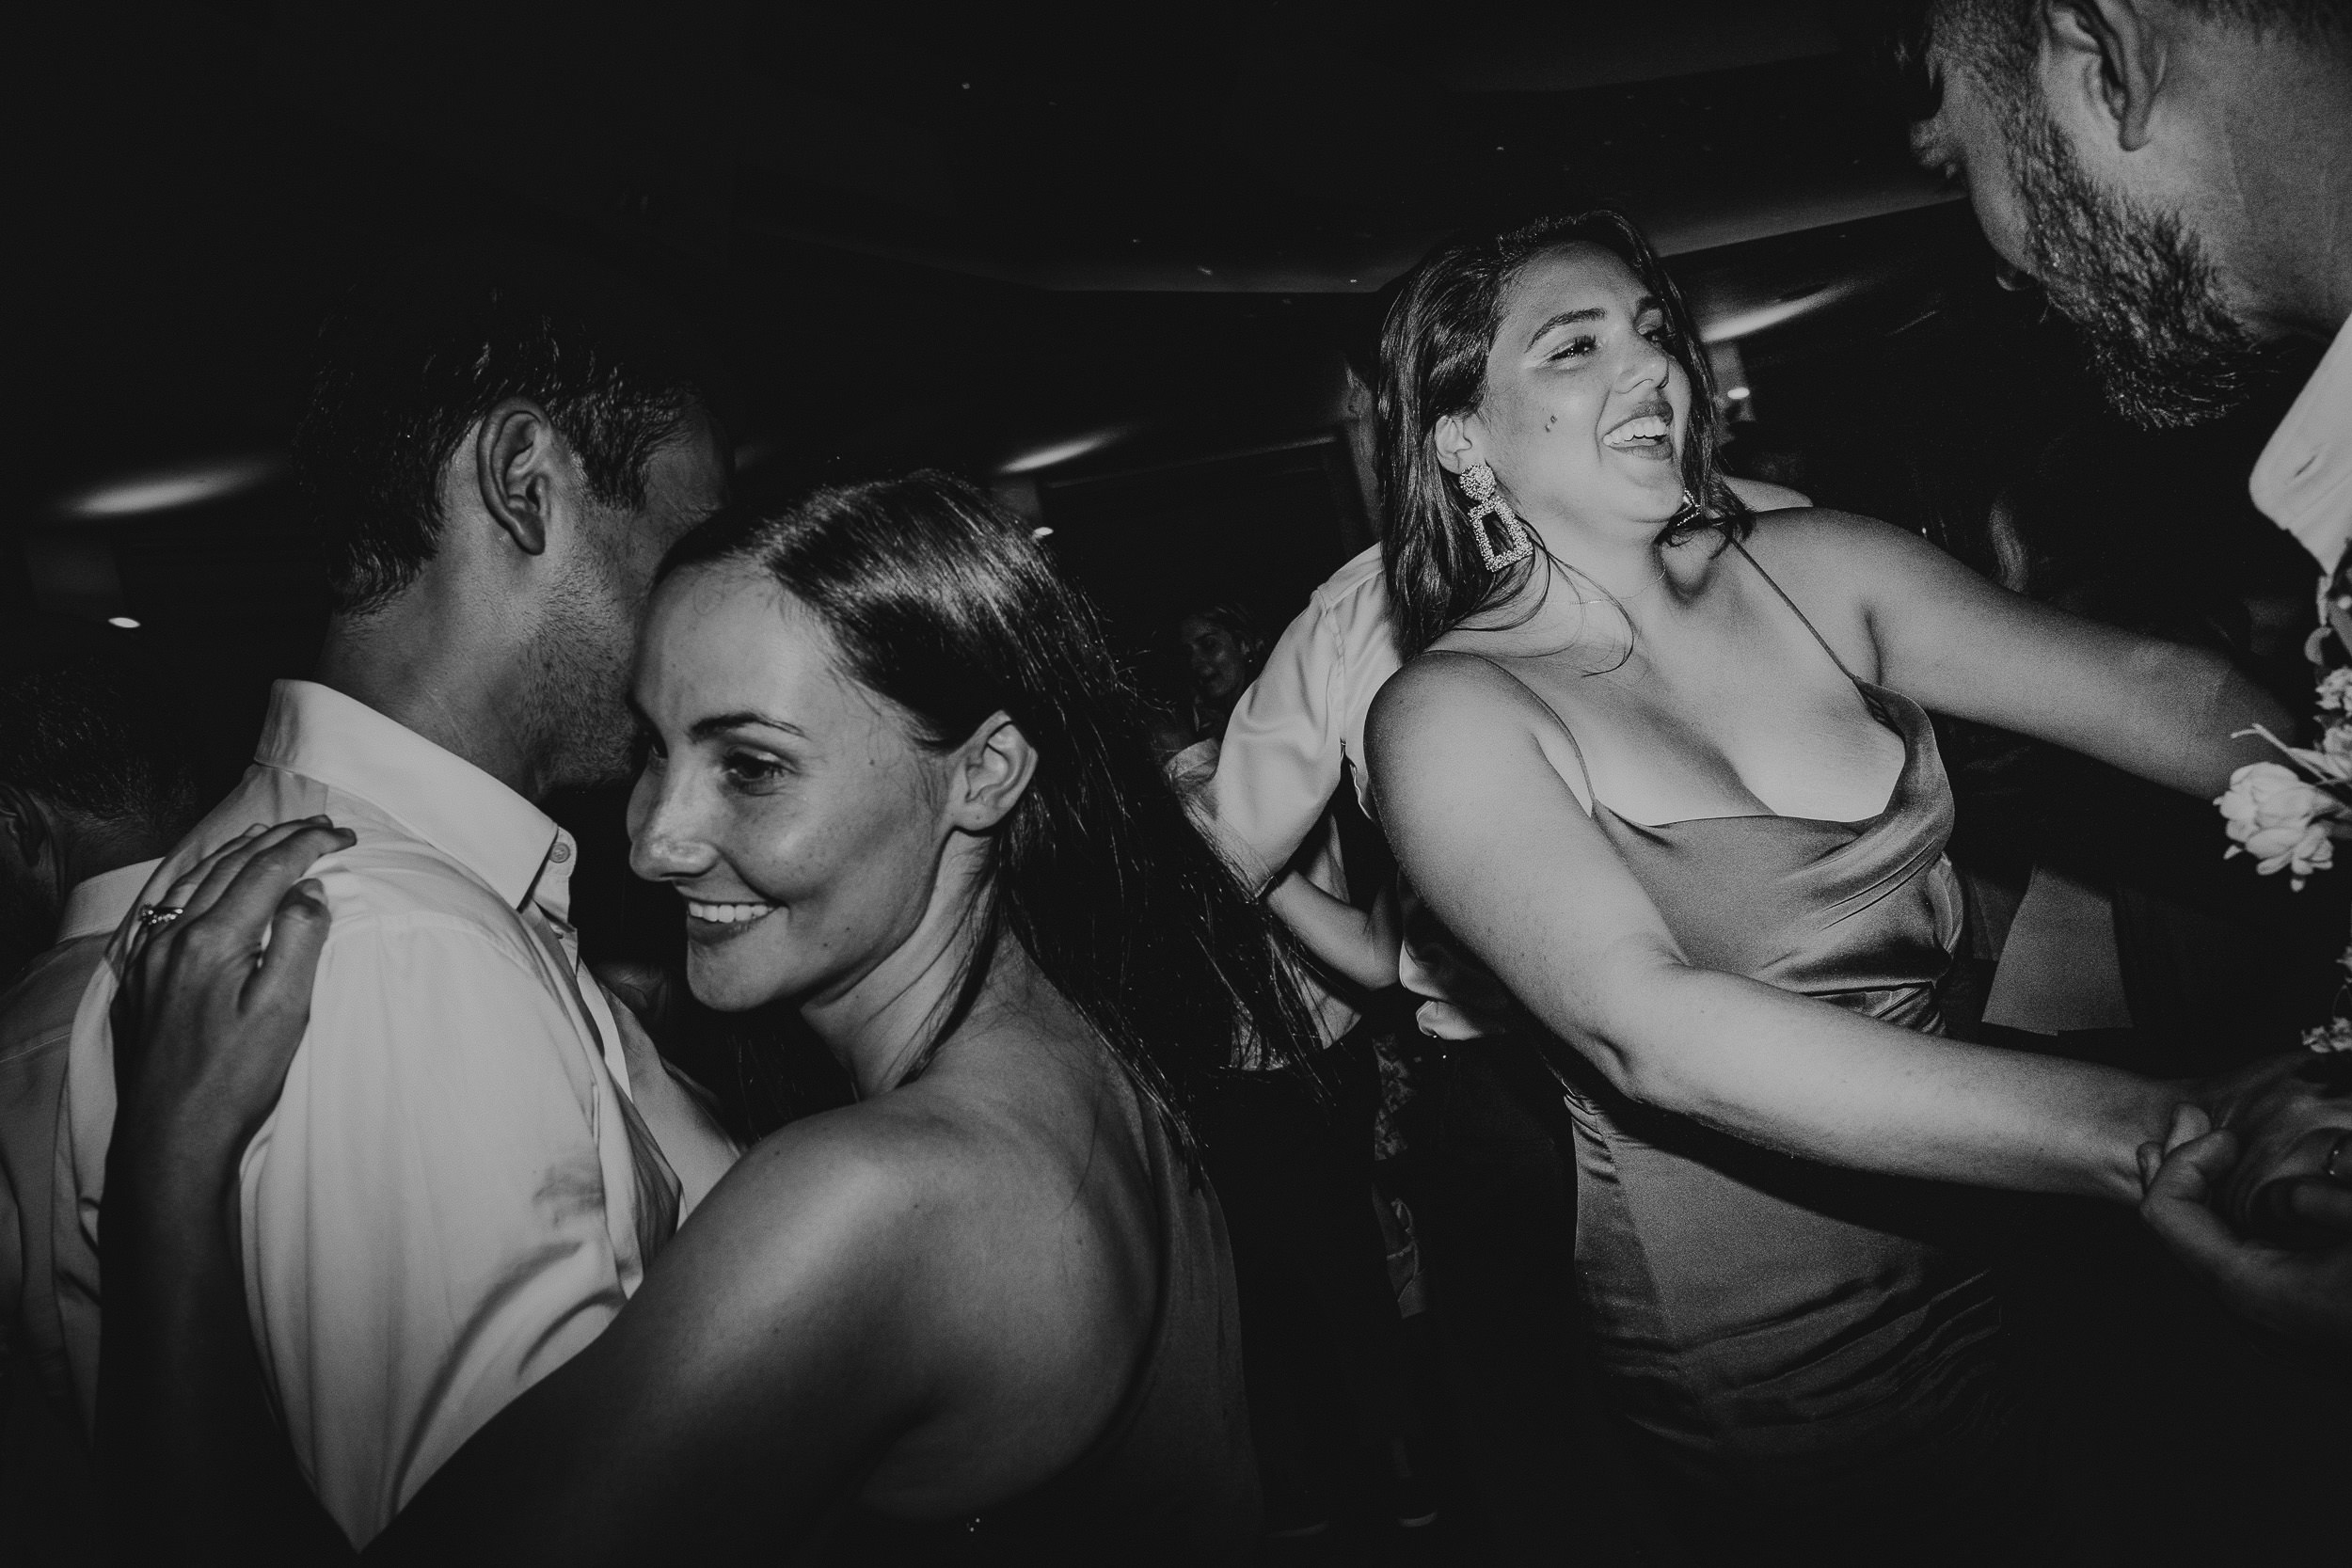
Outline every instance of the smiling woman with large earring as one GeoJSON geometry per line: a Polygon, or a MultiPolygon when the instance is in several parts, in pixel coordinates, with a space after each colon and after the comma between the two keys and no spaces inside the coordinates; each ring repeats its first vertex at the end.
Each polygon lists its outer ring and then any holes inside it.
{"type": "Polygon", "coordinates": [[[1936,1180],[2137,1201],[2148,1150],[2249,1109],[2282,1069],[2274,1062],[2233,1084],[2165,1085],[2104,1069],[1979,1048],[1943,1037],[1935,993],[1960,929],[1959,890],[1943,851],[1953,812],[1927,707],[2041,737],[2208,798],[2258,752],[2233,733],[2286,721],[2275,704],[2217,657],[2081,622],[1999,591],[1902,531],[1823,509],[1749,515],[1720,479],[1708,362],[1671,279],[1629,222],[1605,211],[1470,238],[1433,252],[1405,286],[1385,325],[1380,410],[1389,576],[1406,664],[1374,705],[1368,745],[1377,813],[1418,895],[1552,1036],[1577,1132],[1579,1283],[1587,1330],[1636,1473],[1674,1500],[1652,1513],[1669,1560],[2033,1561],[2052,1548],[2030,1503],[2037,1455],[2001,1372],[1999,1310],[1984,1269],[1939,1239],[1936,1180]]]}
{"type": "MultiPolygon", "coordinates": [[[[633,689],[649,754],[631,804],[632,866],[683,899],[692,990],[722,1010],[791,1003],[854,1083],[857,1104],[787,1126],[746,1154],[694,1212],[607,1332],[478,1430],[366,1549],[368,1561],[1238,1562],[1253,1544],[1257,1507],[1227,1234],[1188,1131],[1194,1091],[1248,1041],[1285,1060],[1308,1027],[1263,921],[1156,774],[1137,705],[1086,607],[1023,527],[954,481],[922,476],[820,494],[780,516],[721,515],[678,544],[655,592],[633,689]]],[[[108,1269],[101,1442],[137,1559],[335,1560],[349,1550],[310,1501],[265,1406],[219,1194],[301,1043],[337,874],[297,883],[312,858],[349,837],[298,823],[230,845],[168,896],[183,913],[134,957],[144,994],[105,1204],[108,1269]]]]}

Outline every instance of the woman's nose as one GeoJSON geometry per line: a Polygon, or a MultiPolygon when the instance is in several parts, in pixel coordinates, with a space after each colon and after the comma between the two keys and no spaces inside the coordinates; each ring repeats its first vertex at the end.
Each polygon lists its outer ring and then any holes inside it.
{"type": "Polygon", "coordinates": [[[1662,386],[1670,380],[1679,364],[1672,355],[1646,338],[1635,338],[1620,372],[1620,385],[1629,388],[1650,385],[1662,386]]]}
{"type": "Polygon", "coordinates": [[[690,879],[707,871],[717,859],[707,835],[701,829],[691,789],[682,781],[664,776],[664,771],[649,766],[640,778],[631,799],[628,823],[631,844],[629,866],[635,875],[648,880],[690,879]]]}

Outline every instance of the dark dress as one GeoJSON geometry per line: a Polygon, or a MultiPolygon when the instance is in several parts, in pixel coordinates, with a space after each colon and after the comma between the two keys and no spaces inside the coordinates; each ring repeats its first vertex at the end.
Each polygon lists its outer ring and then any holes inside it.
{"type": "MultiPolygon", "coordinates": [[[[1996,1354],[2000,1311],[1984,1267],[1940,1243],[1955,1216],[1954,1189],[1827,1166],[1773,1152],[1628,1101],[1572,1053],[1559,1051],[1578,1147],[1578,1291],[1591,1346],[1657,1523],[1664,1556],[1775,1547],[1818,1561],[1963,1559],[2021,1526],[2019,1426],[1996,1354]]],[[[1926,713],[1908,698],[1850,675],[1870,715],[1903,738],[1907,759],[1883,810],[1854,823],[1756,814],[1637,825],[1593,798],[1592,817],[1645,890],[1692,963],[1778,986],[1914,1032],[1940,1033],[1934,992],[1960,935],[1961,896],[1944,848],[1954,819],[1951,797],[1926,713]]]]}
{"type": "Polygon", "coordinates": [[[902,1564],[1086,1563],[1157,1565],[1241,1563],[1255,1545],[1261,1503],[1243,1380],[1242,1348],[1232,1254],[1221,1208],[1204,1175],[1196,1180],[1160,1121],[1131,1094],[1126,1115],[1148,1157],[1159,1223],[1159,1297],[1154,1324],[1117,1409],[1089,1449],[1061,1473],[1031,1492],[973,1519],[908,1522],[849,1507],[807,1542],[793,1560],[811,1563],[902,1564]]]}

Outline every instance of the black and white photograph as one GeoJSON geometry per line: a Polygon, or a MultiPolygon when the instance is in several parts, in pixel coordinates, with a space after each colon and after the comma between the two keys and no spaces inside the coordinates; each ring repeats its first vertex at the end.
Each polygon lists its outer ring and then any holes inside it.
{"type": "Polygon", "coordinates": [[[13,256],[0,465],[0,1564],[794,1564],[811,1568],[2311,1568],[2352,1556],[2352,0],[38,0],[8,18],[13,256]]]}

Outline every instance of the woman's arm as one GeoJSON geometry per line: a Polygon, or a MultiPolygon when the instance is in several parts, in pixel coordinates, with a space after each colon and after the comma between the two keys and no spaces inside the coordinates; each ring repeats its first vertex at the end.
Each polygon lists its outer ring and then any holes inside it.
{"type": "Polygon", "coordinates": [[[1318,960],[1354,983],[1375,992],[1398,984],[1400,933],[1393,893],[1382,888],[1370,911],[1360,910],[1311,883],[1302,873],[1290,872],[1266,895],[1266,905],[1318,960]]]}
{"type": "Polygon", "coordinates": [[[243,834],[173,886],[163,904],[185,911],[158,937],[134,942],[117,1006],[119,1110],[108,1156],[103,1221],[105,1276],[97,1446],[116,1508],[110,1511],[118,1557],[132,1563],[179,1559],[333,1562],[351,1558],[350,1545],[303,1481],[270,1407],[247,1320],[235,1231],[239,1155],[273,1105],[304,1030],[329,916],[314,884],[295,882],[320,854],[350,845],[351,835],[316,819],[243,834]],[[187,1049],[145,1050],[160,1030],[187,1049]]]}
{"type": "Polygon", "coordinates": [[[1575,772],[1565,729],[1521,687],[1480,661],[1440,655],[1420,659],[1390,683],[1374,707],[1369,747],[1381,816],[1407,877],[1449,928],[1483,958],[1529,1009],[1629,1096],[1780,1150],[1832,1164],[1949,1181],[2137,1200],[2137,1146],[2165,1137],[2180,1090],[2103,1068],[1983,1048],[1904,1031],[1765,984],[1693,966],[1566,782],[1575,772]]]}
{"type": "MultiPolygon", "coordinates": [[[[901,1437],[961,1459],[953,1473],[918,1464],[911,1510],[962,1513],[1054,1474],[1089,1436],[1074,1410],[1109,1407],[1104,1368],[1132,1357],[1132,1339],[1073,1278],[1104,1271],[1101,1246],[1072,1234],[1073,1205],[1038,1202],[1031,1180],[975,1180],[974,1171],[1005,1173],[1002,1150],[897,1099],[795,1124],[741,1160],[655,1263],[611,1329],[476,1431],[366,1550],[367,1560],[618,1563],[708,1558],[784,1545],[857,1487],[901,1437]]],[[[309,1495],[270,1413],[244,1308],[232,1209],[240,1150],[268,1114],[304,1033],[326,911],[293,884],[312,859],[348,837],[298,824],[230,846],[199,867],[185,914],[135,955],[147,1016],[123,1019],[122,1106],[105,1205],[108,1277],[100,1439],[135,1560],[339,1561],[350,1548],[309,1495]]]]}
{"type": "Polygon", "coordinates": [[[2160,641],[2076,617],[1994,585],[1916,535],[1867,517],[1818,511],[1776,515],[1759,527],[1751,548],[1834,642],[1858,614],[1868,647],[1842,646],[1842,657],[1874,652],[1879,680],[1931,710],[1990,724],[2061,745],[2171,788],[2206,798],[2220,795],[2236,767],[2278,756],[2266,741],[2238,734],[2259,723],[2287,741],[2296,738],[2296,719],[2218,653],[2160,641]]]}

